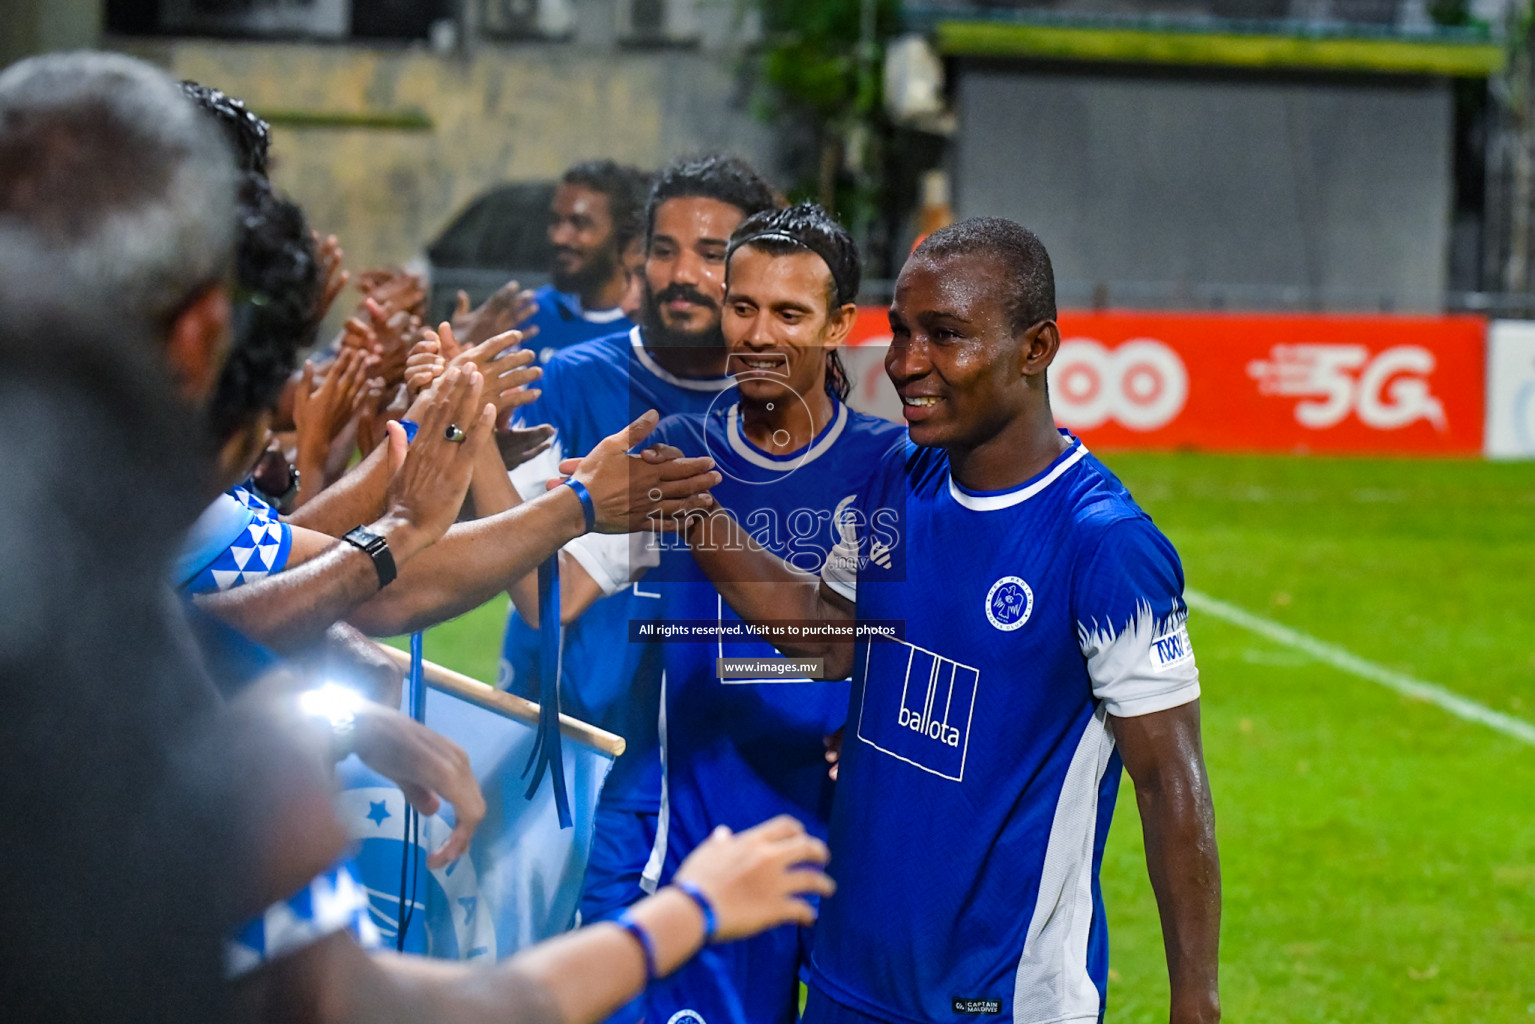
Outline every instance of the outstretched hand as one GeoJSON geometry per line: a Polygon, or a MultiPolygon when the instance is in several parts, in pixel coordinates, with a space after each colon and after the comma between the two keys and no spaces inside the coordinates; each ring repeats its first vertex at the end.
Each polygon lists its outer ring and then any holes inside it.
{"type": "MultiPolygon", "coordinates": [[[[451,321],[453,331],[463,346],[471,347],[502,333],[518,328],[535,314],[538,308],[532,291],[524,290],[516,280],[508,282],[491,295],[481,306],[471,310],[468,294],[460,289],[451,321]]],[[[523,339],[528,340],[539,332],[535,325],[523,333],[523,339]]]]}
{"type": "Polygon", "coordinates": [[[690,513],[710,511],[715,503],[708,491],[723,479],[714,469],[714,461],[707,457],[682,458],[653,448],[638,456],[628,453],[652,433],[660,419],[655,410],[649,410],[624,429],[602,440],[586,457],[562,461],[559,472],[573,476],[590,491],[596,511],[596,532],[617,533],[678,529],[690,513]]]}
{"type": "Polygon", "coordinates": [[[444,321],[435,333],[441,340],[444,352],[456,345],[459,351],[446,365],[476,368],[486,379],[486,399],[496,405],[500,424],[505,425],[513,411],[537,399],[542,392],[529,386],[543,376],[543,369],[535,365],[535,353],[520,346],[525,337],[521,331],[510,330],[496,334],[475,344],[459,340],[451,324],[444,321]]]}
{"type": "Polygon", "coordinates": [[[317,297],[314,319],[317,322],[324,319],[337,298],[350,279],[350,273],[343,268],[344,252],[336,235],[332,234],[321,238],[317,231],[311,231],[321,284],[321,289],[317,297]]]}
{"type": "Polygon", "coordinates": [[[413,538],[422,548],[439,538],[454,522],[469,487],[480,446],[488,442],[495,420],[495,406],[480,403],[484,382],[478,371],[451,368],[420,403],[417,437],[408,445],[403,427],[395,420],[388,423],[391,474],[385,514],[418,534],[413,538]],[[462,440],[452,440],[449,435],[462,434],[462,440]]]}
{"type": "Polygon", "coordinates": [[[398,711],[370,702],[356,712],[356,753],[364,763],[397,784],[408,801],[421,815],[435,815],[444,800],[453,807],[455,824],[446,842],[428,857],[427,864],[432,870],[445,867],[464,853],[486,812],[486,803],[465,751],[460,746],[398,711]]]}
{"type": "Polygon", "coordinates": [[[293,419],[300,450],[326,451],[350,420],[367,379],[367,362],[362,353],[352,348],[343,348],[327,369],[319,387],[314,386],[315,366],[307,359],[303,368],[300,385],[294,396],[293,419]]]}
{"type": "Polygon", "coordinates": [[[686,858],[675,874],[675,881],[695,883],[712,905],[717,916],[715,939],[725,941],[748,937],[784,923],[814,924],[816,911],[805,895],[831,896],[836,885],[821,869],[830,860],[826,844],[807,833],[799,820],[783,814],[738,835],[722,824],[686,858]]]}

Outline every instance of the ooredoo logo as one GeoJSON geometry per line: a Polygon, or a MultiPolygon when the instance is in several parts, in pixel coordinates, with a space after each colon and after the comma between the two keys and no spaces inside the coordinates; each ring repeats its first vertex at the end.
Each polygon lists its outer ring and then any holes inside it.
{"type": "Polygon", "coordinates": [[[1294,406],[1296,422],[1313,430],[1334,427],[1352,413],[1366,426],[1380,430],[1399,429],[1423,418],[1440,431],[1448,429],[1442,401],[1433,395],[1428,379],[1437,365],[1434,353],[1420,346],[1401,345],[1388,348],[1373,356],[1365,346],[1350,344],[1295,344],[1272,346],[1268,360],[1256,360],[1248,364],[1247,374],[1258,382],[1259,394],[1305,398],[1294,406]]]}
{"type": "Polygon", "coordinates": [[[1150,338],[1133,339],[1111,349],[1092,338],[1075,338],[1063,341],[1050,371],[1051,403],[1058,422],[1073,430],[1089,430],[1112,419],[1132,431],[1152,431],[1167,425],[1181,412],[1188,398],[1188,372],[1180,356],[1166,344],[1150,338]]]}

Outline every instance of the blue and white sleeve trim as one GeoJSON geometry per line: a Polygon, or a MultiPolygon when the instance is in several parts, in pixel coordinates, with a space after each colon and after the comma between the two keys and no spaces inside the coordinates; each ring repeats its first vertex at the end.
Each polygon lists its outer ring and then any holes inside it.
{"type": "Polygon", "coordinates": [[[268,908],[263,914],[247,922],[226,945],[226,978],[238,978],[274,960],[303,948],[337,932],[346,931],[365,949],[377,948],[381,943],[380,933],[370,918],[368,893],[344,861],[319,875],[297,894],[268,908]]]}

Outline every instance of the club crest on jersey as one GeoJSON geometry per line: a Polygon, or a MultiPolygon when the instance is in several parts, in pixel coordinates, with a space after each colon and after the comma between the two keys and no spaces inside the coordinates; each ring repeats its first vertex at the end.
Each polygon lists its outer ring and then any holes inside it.
{"type": "Polygon", "coordinates": [[[706,1024],[704,1018],[696,1011],[689,1009],[684,1009],[675,1013],[668,1019],[667,1024],[706,1024]]]}
{"type": "Polygon", "coordinates": [[[1033,600],[1032,590],[1026,582],[1017,576],[1006,576],[997,580],[989,590],[985,600],[986,617],[994,628],[1004,631],[1013,631],[1024,625],[1032,614],[1033,600]]]}

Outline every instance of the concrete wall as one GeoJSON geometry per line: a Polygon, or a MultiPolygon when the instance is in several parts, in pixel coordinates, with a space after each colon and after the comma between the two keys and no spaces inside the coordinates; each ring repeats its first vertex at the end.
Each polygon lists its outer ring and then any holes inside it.
{"type": "Polygon", "coordinates": [[[0,0],[0,67],[31,54],[63,49],[89,48],[97,45],[102,27],[103,5],[99,0],[0,0]]]}
{"type": "Polygon", "coordinates": [[[411,259],[473,196],[498,181],[552,178],[578,159],[605,156],[652,168],[679,154],[718,149],[734,151],[773,174],[770,132],[750,114],[732,57],[691,51],[620,51],[554,43],[483,47],[468,61],[419,48],[394,49],[315,44],[227,43],[205,41],[117,42],[120,47],[155,61],[177,76],[214,85],[262,110],[384,112],[414,108],[428,115],[434,127],[428,131],[280,126],[274,132],[275,181],[303,204],[316,228],[339,235],[353,267],[411,259]]]}
{"type": "Polygon", "coordinates": [[[1095,283],[1106,283],[1109,304],[1280,307],[1435,309],[1445,288],[1451,195],[1451,98],[1447,83],[1315,80],[1035,71],[978,64],[961,67],[957,80],[959,127],[953,162],[956,213],[1004,215],[1034,228],[1050,250],[1065,302],[1088,302],[1095,283]],[[1153,283],[1139,292],[1129,282],[1153,283]]]}

